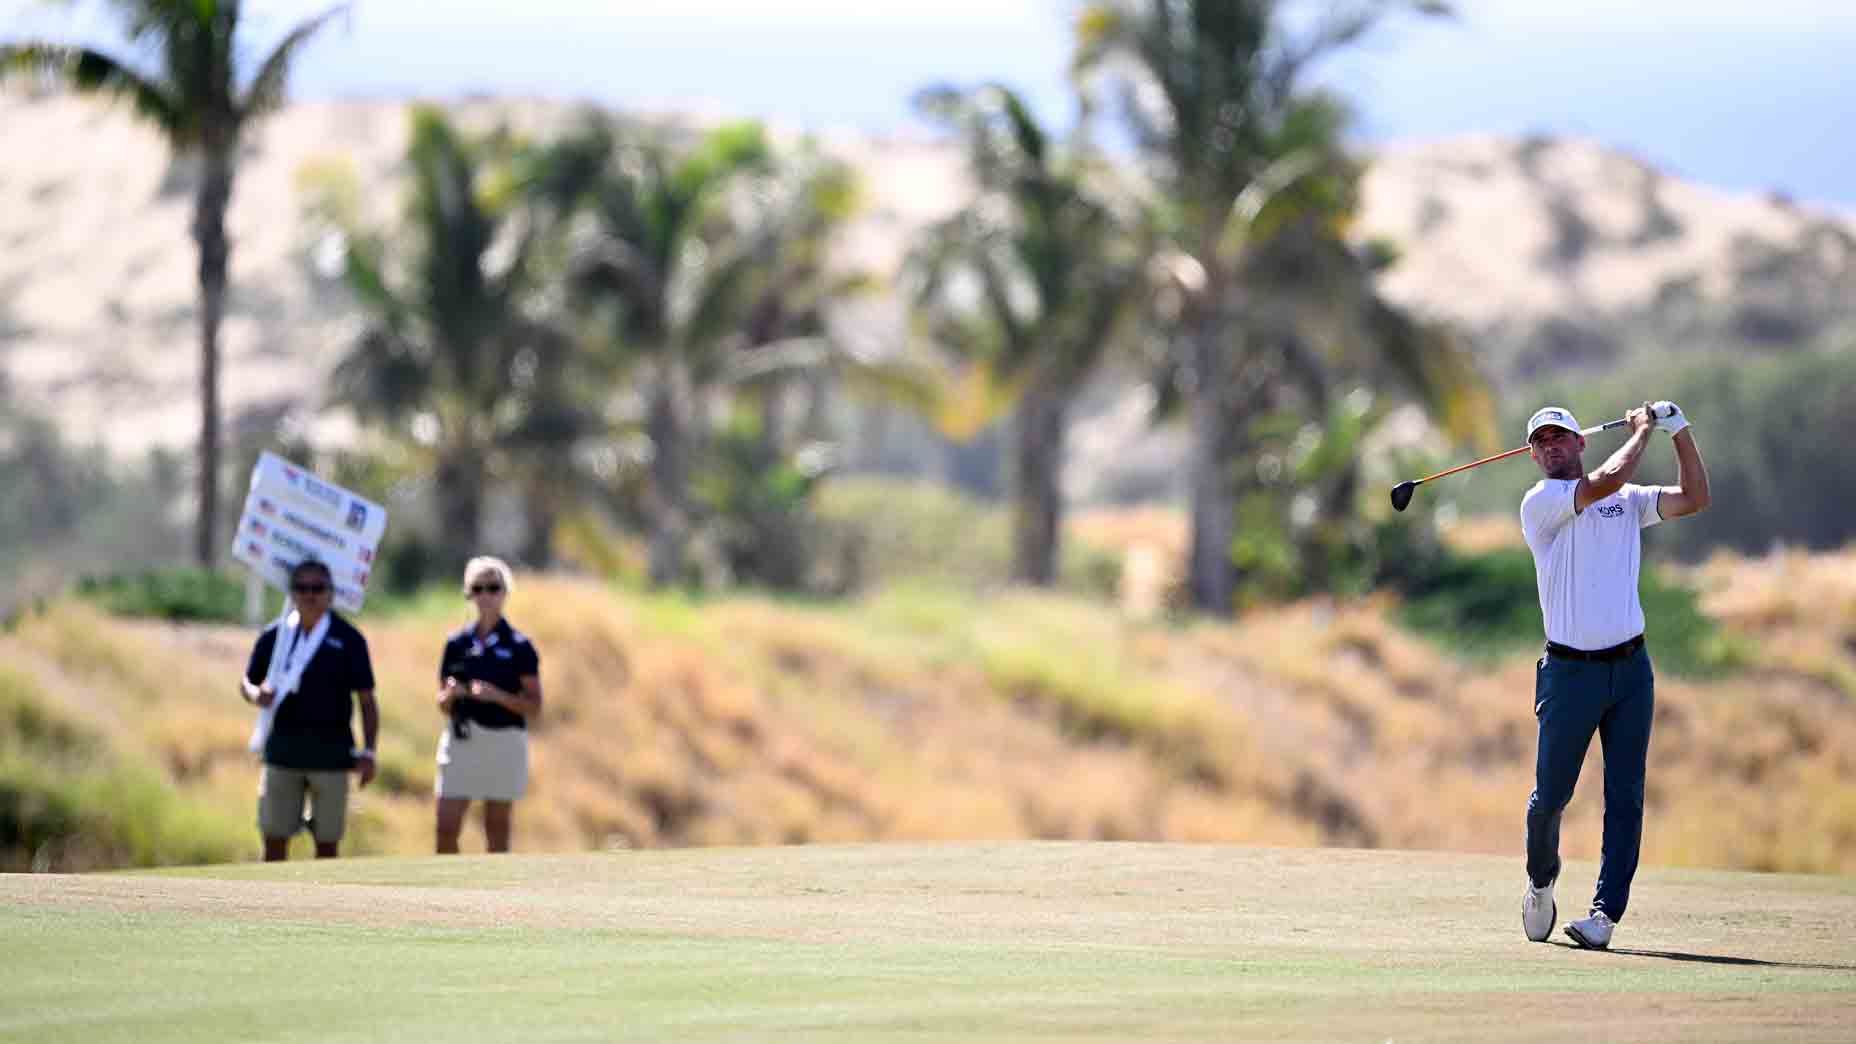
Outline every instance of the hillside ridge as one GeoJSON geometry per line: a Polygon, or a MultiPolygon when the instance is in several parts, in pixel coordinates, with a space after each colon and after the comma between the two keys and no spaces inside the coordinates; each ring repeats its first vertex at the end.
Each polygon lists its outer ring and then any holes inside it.
{"type": "MultiPolygon", "coordinates": [[[[1509,139],[1483,136],[1384,148],[1368,171],[1358,237],[1390,240],[1401,255],[1385,284],[1388,296],[1423,313],[1458,322],[1481,340],[1497,375],[1531,374],[1546,352],[1591,362],[1624,352],[1637,331],[1696,345],[1727,334],[1761,344],[1795,345],[1847,324],[1856,291],[1856,224],[1770,197],[1732,195],[1685,182],[1617,150],[1583,140],[1509,139]]],[[[194,257],[189,228],[193,171],[123,109],[68,95],[0,92],[0,119],[10,141],[34,146],[0,150],[0,374],[19,401],[43,403],[72,440],[131,455],[155,445],[185,450],[197,436],[194,257]]],[[[223,395],[230,436],[285,428],[324,444],[353,438],[352,421],[322,401],[325,376],[353,342],[360,321],[340,277],[339,241],[311,215],[302,185],[305,171],[331,164],[349,165],[369,191],[366,202],[381,224],[396,215],[409,101],[295,103],[262,124],[247,144],[228,221],[234,252],[231,300],[223,330],[223,395]]],[[[822,144],[863,172],[870,205],[840,249],[843,261],[892,273],[911,233],[958,204],[964,179],[960,149],[926,139],[836,136],[822,144]]],[[[481,124],[500,118],[538,133],[568,126],[577,107],[540,99],[478,99],[453,106],[463,119],[481,124]]],[[[888,295],[852,317],[857,336],[873,343],[901,343],[903,323],[900,304],[888,295]]]]}
{"type": "MultiPolygon", "coordinates": [[[[1232,624],[1133,622],[1111,606],[1024,592],[885,591],[842,606],[798,606],[746,595],[690,602],[540,576],[517,591],[510,613],[541,649],[548,708],[534,739],[533,787],[517,818],[520,850],[1007,838],[1225,842],[1511,853],[1533,776],[1532,651],[1466,661],[1396,628],[1386,598],[1249,611],[1232,624]]],[[[1648,863],[1774,870],[1856,871],[1856,553],[1714,560],[1697,575],[1706,607],[1752,657],[1740,671],[1714,679],[1659,678],[1644,854],[1648,863]]],[[[144,765],[177,795],[215,813],[243,850],[257,770],[244,746],[251,715],[233,691],[250,638],[245,630],[117,620],[66,601],[23,616],[0,640],[0,696],[29,709],[0,717],[0,753],[17,721],[99,736],[108,761],[144,765]]],[[[432,655],[455,616],[425,611],[359,620],[373,653],[382,718],[380,783],[356,797],[352,854],[429,851],[433,749],[443,720],[432,706],[432,655]]],[[[1597,855],[1603,788],[1583,784],[1566,814],[1565,851],[1572,859],[1597,855]]],[[[1584,778],[1597,781],[1602,753],[1594,743],[1584,778]]]]}

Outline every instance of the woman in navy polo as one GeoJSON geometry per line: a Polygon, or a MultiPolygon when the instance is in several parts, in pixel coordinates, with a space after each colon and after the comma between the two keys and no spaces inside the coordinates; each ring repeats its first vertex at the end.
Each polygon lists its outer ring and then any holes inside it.
{"type": "Polygon", "coordinates": [[[504,604],[513,586],[513,573],[503,560],[485,556],[471,559],[464,571],[465,596],[476,606],[477,621],[448,636],[439,668],[438,709],[450,719],[437,748],[436,852],[456,854],[463,822],[471,800],[482,801],[487,851],[509,851],[513,802],[525,794],[528,777],[528,724],[539,719],[542,703],[538,654],[532,642],[503,617],[504,604]]]}

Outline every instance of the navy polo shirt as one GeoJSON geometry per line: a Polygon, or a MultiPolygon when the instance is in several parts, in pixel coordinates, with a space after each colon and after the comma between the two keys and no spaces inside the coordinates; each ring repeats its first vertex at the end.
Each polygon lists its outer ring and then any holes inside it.
{"type": "MultiPolygon", "coordinates": [[[[474,622],[447,637],[438,672],[439,685],[448,675],[466,683],[473,680],[486,681],[506,691],[520,694],[523,690],[520,678],[539,674],[538,652],[528,637],[512,627],[503,617],[486,637],[478,641],[474,622]]],[[[526,728],[525,719],[500,705],[464,696],[455,699],[452,713],[455,720],[469,721],[487,728],[526,728]]]]}
{"type": "MultiPolygon", "coordinates": [[[[353,766],[354,737],[351,728],[353,693],[376,688],[366,641],[359,631],[342,617],[330,609],[330,627],[302,675],[300,687],[280,704],[262,757],[265,763],[279,767],[312,771],[345,770],[353,766]]],[[[245,676],[254,684],[263,684],[282,623],[274,623],[260,634],[253,648],[245,676]]]]}

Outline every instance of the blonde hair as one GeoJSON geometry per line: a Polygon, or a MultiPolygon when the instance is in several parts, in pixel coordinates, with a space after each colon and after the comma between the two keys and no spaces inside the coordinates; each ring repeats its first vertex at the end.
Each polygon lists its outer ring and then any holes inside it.
{"type": "Polygon", "coordinates": [[[478,556],[470,559],[464,568],[462,589],[464,594],[468,595],[473,579],[488,573],[494,573],[500,581],[506,594],[513,592],[513,574],[511,568],[502,559],[491,556],[478,556]]]}

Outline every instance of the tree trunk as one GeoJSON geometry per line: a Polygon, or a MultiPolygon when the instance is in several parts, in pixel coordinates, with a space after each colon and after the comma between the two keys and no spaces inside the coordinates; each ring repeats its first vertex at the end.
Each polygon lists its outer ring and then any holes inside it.
{"type": "Polygon", "coordinates": [[[1226,616],[1233,610],[1236,575],[1231,555],[1235,528],[1235,488],[1228,453],[1237,419],[1232,359],[1236,350],[1225,341],[1236,332],[1222,321],[1222,311],[1214,306],[1192,326],[1188,348],[1192,383],[1189,392],[1191,435],[1188,468],[1191,508],[1191,543],[1189,567],[1189,591],[1194,608],[1226,616]]]}
{"type": "Polygon", "coordinates": [[[786,457],[787,439],[785,418],[787,394],[787,381],[780,377],[769,377],[760,391],[760,444],[766,460],[781,461],[786,457]]]}
{"type": "Polygon", "coordinates": [[[1064,392],[1034,381],[1019,403],[1016,429],[1013,580],[1017,582],[1047,588],[1055,582],[1060,539],[1059,522],[1061,511],[1060,483],[1068,405],[1064,392]]]}
{"type": "Polygon", "coordinates": [[[647,431],[652,445],[650,506],[652,528],[649,558],[650,580],[653,585],[660,587],[675,583],[681,578],[688,525],[686,453],[681,373],[676,363],[668,363],[663,368],[652,394],[647,422],[647,431]]]}
{"type": "Polygon", "coordinates": [[[200,302],[200,396],[201,418],[199,450],[198,505],[195,552],[199,565],[210,568],[218,554],[217,525],[219,509],[220,437],[218,337],[227,295],[230,248],[224,225],[232,191],[234,167],[231,148],[208,148],[204,151],[202,178],[197,197],[193,231],[198,250],[200,302]]]}
{"type": "Polygon", "coordinates": [[[833,429],[830,417],[831,397],[831,383],[826,374],[821,368],[807,374],[802,380],[805,394],[803,414],[800,422],[799,437],[806,440],[830,439],[833,429]]]}
{"type": "Polygon", "coordinates": [[[444,451],[438,460],[434,480],[434,489],[439,511],[440,545],[449,559],[448,567],[461,571],[466,561],[479,552],[485,482],[484,456],[474,446],[457,446],[444,451]]]}
{"type": "Polygon", "coordinates": [[[542,465],[530,480],[525,491],[527,537],[523,555],[524,564],[534,569],[543,570],[552,565],[554,532],[561,516],[564,493],[561,482],[542,465]]]}

